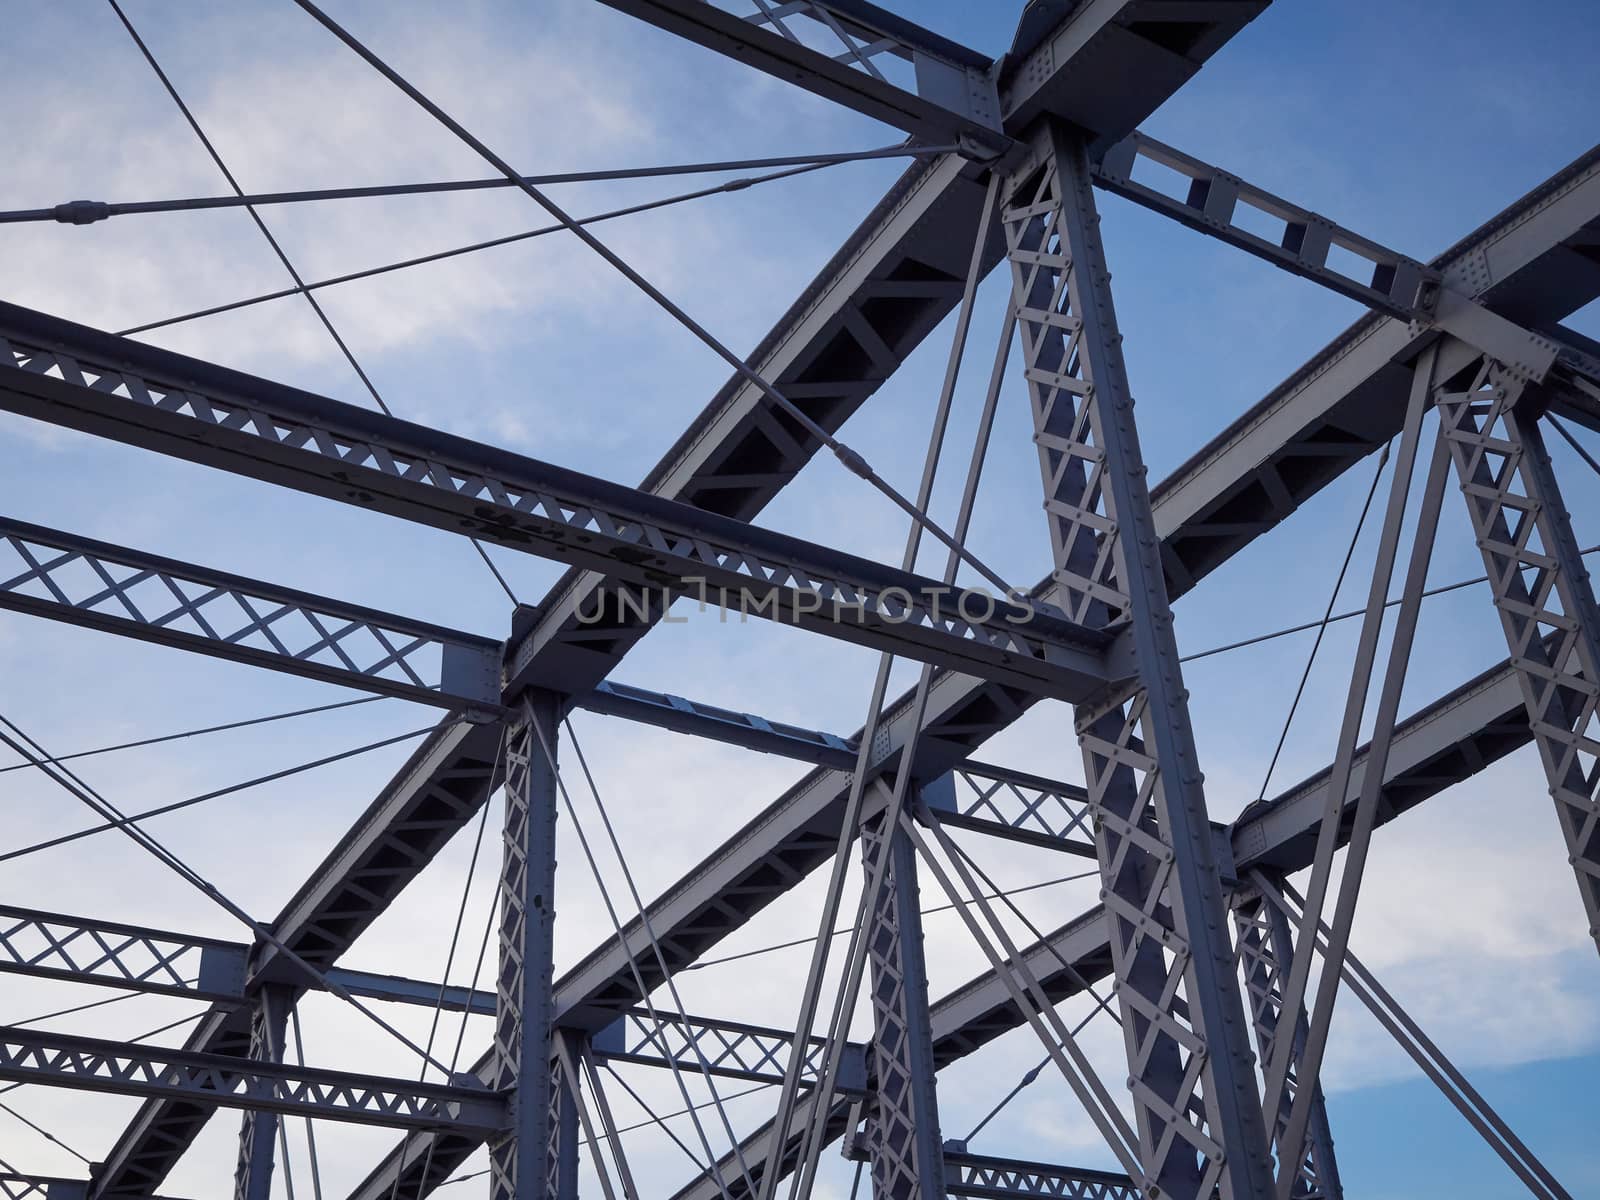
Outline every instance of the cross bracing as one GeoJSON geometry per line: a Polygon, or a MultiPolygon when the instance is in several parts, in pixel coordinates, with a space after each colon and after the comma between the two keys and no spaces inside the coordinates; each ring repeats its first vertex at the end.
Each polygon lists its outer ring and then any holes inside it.
{"type": "MultiPolygon", "coordinates": [[[[153,1194],[220,1103],[245,1108],[235,1194],[267,1196],[283,1118],[310,1113],[412,1128],[355,1194],[425,1193],[488,1144],[495,1195],[575,1195],[579,1157],[607,1193],[763,1197],[815,1186],[819,1148],[841,1137],[877,1195],[1297,1196],[1342,1194],[1317,1078],[1361,875],[1348,864],[1336,907],[1322,905],[1336,849],[1364,858],[1367,838],[1398,814],[1529,742],[1538,746],[1590,926],[1595,922],[1595,604],[1541,430],[1547,417],[1600,429],[1596,347],[1562,321],[1600,293],[1600,155],[1589,153],[1432,262],[1421,262],[1135,129],[1266,4],[1029,4],[1008,55],[997,62],[868,3],[614,3],[613,7],[937,145],[912,166],[657,467],[637,490],[8,305],[0,315],[0,404],[19,414],[567,564],[567,574],[496,639],[8,519],[0,605],[25,613],[441,707],[449,713],[257,940],[231,943],[8,906],[0,969],[209,1000],[181,1051],[16,1031],[7,1077],[145,1096],[86,1183],[14,1176],[22,1194],[153,1194]],[[1377,650],[1387,580],[1376,580],[1360,636],[1391,703],[1361,745],[1357,707],[1328,770],[1221,827],[1209,822],[1167,606],[1392,438],[1404,463],[1428,459],[1435,412],[1445,427],[1423,512],[1442,509],[1445,447],[1484,558],[1510,658],[1407,718],[1396,709],[1407,649],[1377,650]],[[836,432],[948,313],[970,310],[975,284],[1007,258],[1056,564],[1049,578],[971,615],[972,591],[754,525],[753,520],[824,447],[881,490],[886,486],[836,432]],[[1130,199],[1374,310],[1172,474],[1147,489],[1098,225],[1095,189],[1130,199]],[[618,933],[558,978],[550,961],[555,822],[569,779],[589,774],[563,717],[589,710],[814,764],[811,772],[655,901],[622,911],[618,933]],[[869,705],[863,729],[817,730],[610,679],[617,662],[681,600],[732,595],[764,617],[923,664],[923,685],[869,705]],[[864,1049],[834,1027],[756,1026],[683,1011],[673,978],[861,837],[868,881],[845,972],[869,976],[877,1019],[864,1049]],[[495,988],[462,990],[333,965],[498,789],[507,797],[495,988]],[[988,1158],[940,1141],[935,1072],[1022,1024],[1038,1030],[1125,1170],[988,1158]],[[459,1080],[435,1087],[286,1065],[284,1022],[307,990],[493,1014],[496,1044],[459,1080]],[[636,1187],[600,1070],[647,1062],[683,1078],[765,1080],[785,1088],[784,1125],[734,1130],[681,1147],[701,1173],[685,1185],[636,1187]],[[963,897],[938,864],[946,826],[1096,860],[1106,902],[1015,953],[980,888],[963,897]],[[1074,705],[1087,787],[974,759],[987,739],[1053,700],[1074,705]],[[996,969],[930,1001],[914,898],[947,887],[996,969]],[[1128,1079],[1098,1080],[1053,1008],[1107,980],[1126,1043],[1128,1079]],[[1309,916],[1331,923],[1323,942],[1267,928],[1275,880],[1310,869],[1309,916]],[[1139,181],[1143,160],[1188,180],[1177,196],[1139,181]],[[1280,223],[1270,239],[1235,221],[1242,207],[1280,223]],[[1314,949],[1335,968],[1308,987],[1314,949]]],[[[493,165],[499,159],[349,31],[308,3],[300,5],[493,165]]],[[[1535,1195],[1567,1193],[1493,1118],[1535,1195]]],[[[1417,619],[1427,564],[1421,547],[1401,591],[1401,622],[1417,619]]],[[[1397,546],[1409,480],[1398,469],[1383,537],[1397,546]]],[[[716,346],[624,262],[623,273],[716,346]]],[[[559,215],[522,176],[509,181],[559,215]]],[[[32,742],[39,770],[61,770],[32,742]]]]}

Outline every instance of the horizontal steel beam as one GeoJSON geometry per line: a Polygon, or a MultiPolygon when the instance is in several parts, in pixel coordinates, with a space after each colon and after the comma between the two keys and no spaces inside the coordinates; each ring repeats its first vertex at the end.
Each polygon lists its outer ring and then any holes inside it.
{"type": "Polygon", "coordinates": [[[116,987],[134,991],[224,1002],[243,999],[249,947],[242,944],[196,937],[119,922],[93,920],[13,906],[0,906],[0,972],[116,987]]]}
{"type": "Polygon", "coordinates": [[[415,1129],[451,1129],[475,1136],[489,1136],[504,1125],[504,1101],[480,1087],[442,1086],[334,1071],[298,1068],[141,1044],[76,1037],[0,1026],[0,1079],[136,1096],[203,1099],[205,1103],[355,1123],[415,1129]]]}
{"type": "MultiPolygon", "coordinates": [[[[662,1067],[674,1064],[693,1071],[703,1065],[711,1074],[754,1082],[783,1083],[794,1037],[794,1032],[697,1016],[684,1019],[671,1012],[661,1013],[659,1027],[646,1009],[632,1009],[591,1037],[591,1050],[601,1060],[662,1067]]],[[[867,1084],[866,1052],[863,1045],[849,1043],[844,1050],[835,1085],[837,1093],[854,1097],[865,1096],[867,1084]]],[[[824,1038],[810,1038],[800,1077],[805,1086],[815,1086],[826,1045],[824,1038]]]]}
{"type": "Polygon", "coordinates": [[[1067,1200],[1145,1200],[1139,1188],[1128,1176],[1111,1172],[1005,1159],[946,1150],[946,1191],[952,1197],[970,1197],[979,1200],[1011,1200],[1016,1197],[1046,1197],[1067,1200]]]}
{"type": "Polygon", "coordinates": [[[970,141],[976,152],[995,153],[1008,141],[999,131],[999,105],[989,60],[873,5],[855,0],[807,0],[803,4],[781,3],[770,22],[757,6],[747,4],[748,18],[704,0],[601,0],[609,6],[730,57],[930,142],[970,141]],[[910,61],[915,71],[914,92],[886,80],[880,67],[883,56],[910,61]],[[812,49],[790,26],[802,25],[828,48],[812,49]]]}
{"type": "Polygon", "coordinates": [[[834,734],[796,726],[618,682],[602,681],[591,693],[577,701],[579,707],[594,713],[614,716],[657,727],[840,770],[852,770],[857,756],[854,742],[834,734]]]}
{"type": "Polygon", "coordinates": [[[1418,314],[1418,292],[1424,282],[1438,284],[1439,273],[1416,261],[1195,157],[1137,131],[1108,149],[1093,171],[1096,183],[1105,189],[1385,313],[1408,321],[1418,314]],[[1161,189],[1160,182],[1182,193],[1161,189]]]}
{"type": "Polygon", "coordinates": [[[0,607],[299,675],[448,708],[498,707],[501,646],[492,640],[38,526],[0,517],[0,607]]]}
{"type": "Polygon", "coordinates": [[[745,616],[760,616],[947,668],[970,670],[1068,699],[1082,699],[1105,684],[1099,653],[1106,639],[1028,601],[950,588],[936,581],[556,466],[11,306],[0,304],[0,408],[561,561],[607,571],[668,596],[710,597],[745,616]]]}
{"type": "Polygon", "coordinates": [[[923,796],[943,824],[1092,858],[1097,854],[1086,790],[1081,787],[969,760],[923,790],[923,796]]]}

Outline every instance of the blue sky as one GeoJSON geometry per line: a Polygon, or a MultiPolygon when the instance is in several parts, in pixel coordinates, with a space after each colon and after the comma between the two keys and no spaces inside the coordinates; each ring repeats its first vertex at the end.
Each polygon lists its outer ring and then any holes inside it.
{"type": "MultiPolygon", "coordinates": [[[[1514,21],[1495,3],[1307,4],[1279,0],[1143,127],[1150,133],[1421,259],[1438,252],[1597,140],[1599,24],[1586,3],[1542,3],[1514,21]]],[[[1600,1045],[1596,965],[1535,757],[1523,751],[1384,830],[1374,850],[1354,945],[1577,1194],[1598,1182],[1570,1116],[1600,1045]]],[[[396,414],[635,484],[726,378],[726,367],[569,239],[552,237],[322,293],[330,314],[396,414]]],[[[462,3],[336,3],[329,9],[505,157],[531,172],[860,148],[899,141],[896,133],[584,0],[462,3]]],[[[468,545],[449,535],[11,418],[0,418],[0,507],[7,515],[492,635],[508,630],[508,604],[468,545]]],[[[484,175],[484,166],[288,3],[208,7],[130,0],[126,8],[246,189],[268,190],[484,175]]],[[[1106,196],[1103,225],[1147,462],[1158,480],[1359,314],[1355,304],[1106,196]]],[[[0,208],[213,194],[225,188],[105,5],[1,0],[0,100],[12,114],[0,208]]],[[[735,349],[752,347],[896,175],[896,164],[866,162],[602,226],[602,236],[735,349]]],[[[0,707],[56,753],[343,698],[340,689],[11,615],[0,615],[0,707]]],[[[5,298],[112,330],[284,285],[281,270],[244,215],[226,212],[118,219],[90,227],[0,226],[5,298]]],[[[592,717],[575,722],[642,889],[653,895],[794,780],[791,764],[592,717]]],[[[1375,1195],[1505,1196],[1516,1184],[1353,1004],[1341,1002],[1327,1075],[1344,1175],[1375,1195]]],[[[205,805],[151,827],[255,915],[269,918],[404,758],[403,746],[205,805]]],[[[654,632],[626,661],[618,678],[843,733],[861,722],[874,656],[787,630],[693,621],[654,632]]],[[[1177,607],[1179,644],[1188,652],[1319,615],[1371,474],[1366,464],[1210,578],[1177,607]]],[[[120,806],[143,808],[429,724],[430,712],[388,699],[329,716],[88,760],[82,772],[120,806]]],[[[524,196],[489,194],[284,207],[266,218],[303,274],[313,279],[545,223],[524,196]]],[[[1186,673],[1213,817],[1229,819],[1256,793],[1309,643],[1307,634],[1197,663],[1186,673]]],[[[103,837],[4,864],[3,895],[32,906],[239,938],[240,930],[125,841],[103,837]]],[[[152,334],[149,340],[357,403],[371,403],[301,302],[282,301],[152,334]]],[[[971,544],[1007,578],[1031,584],[1049,566],[1025,399],[1013,380],[997,429],[971,544]]],[[[905,518],[830,461],[817,461],[762,517],[764,524],[887,560],[898,559],[905,518]]],[[[471,850],[470,834],[453,845],[349,955],[350,966],[437,977],[471,850]]],[[[947,322],[845,429],[845,438],[903,490],[913,489],[950,334],[947,322]]],[[[1420,704],[1505,655],[1486,590],[1429,601],[1406,703],[1420,704]]],[[[1105,1161],[1063,1083],[1046,1077],[974,1149],[1065,1161],[1105,1161]]],[[[689,1007],[774,1024],[788,1021],[804,950],[685,974],[689,1007]]],[[[1330,760],[1355,629],[1331,630],[1271,791],[1330,760]]],[[[946,1135],[961,1135],[1038,1055],[1025,1030],[950,1071],[940,1094],[946,1135]]],[[[406,1053],[329,1000],[305,1005],[309,1061],[405,1074],[406,1053]]],[[[5,1099],[91,1157],[106,1147],[134,1102],[29,1088],[5,1099]]],[[[986,749],[985,757],[1076,780],[1064,711],[1044,705],[986,749]]],[[[1019,3],[894,3],[888,7],[991,54],[1008,45],[1019,3]]],[[[41,778],[0,774],[10,846],[78,827],[86,818],[41,778]]],[[[605,936],[606,921],[576,848],[561,846],[558,970],[605,936]]],[[[209,1195],[231,1168],[237,1122],[222,1116],[172,1177],[169,1195],[209,1195]]],[[[195,1010],[178,1000],[142,997],[49,1027],[127,1037],[195,1010]]],[[[820,893],[813,880],[728,941],[726,954],[809,932],[820,893]]],[[[318,1141],[329,1189],[357,1179],[388,1136],[330,1126],[318,1141]]],[[[82,1164],[0,1112],[0,1155],[27,1171],[75,1173],[82,1164]]],[[[957,922],[930,917],[935,994],[976,973],[981,962],[957,922]]],[[[1582,544],[1600,542],[1594,479],[1559,445],[1555,451],[1582,544]]],[[[1433,579],[1480,573],[1463,514],[1447,503],[1433,579]]],[[[651,182],[556,188],[561,203],[584,213],[677,190],[651,182]]],[[[975,844],[982,862],[1020,884],[1061,873],[1044,852],[975,844]]],[[[57,985],[9,985],[0,1019],[15,1020],[86,998],[57,985]]],[[[1024,896],[1031,918],[1054,926],[1094,900],[1091,881],[1024,896]]],[[[968,364],[988,364],[1006,283],[998,271],[981,291],[968,364]]],[[[947,463],[965,462],[984,369],[965,372],[947,463]]],[[[519,595],[536,600],[556,574],[546,563],[496,552],[519,595]]],[[[688,1165],[668,1143],[643,1139],[636,1164],[666,1185],[688,1165]]],[[[1118,1079],[1115,1028],[1090,1026],[1097,1059],[1118,1079]]],[[[492,873],[479,868],[467,928],[480,928],[492,873]]],[[[1367,536],[1343,598],[1359,603],[1373,538],[1367,536]]],[[[948,468],[935,513],[953,513],[959,467],[948,468]]],[[[748,1125],[771,1111],[759,1096],[732,1109],[748,1125]]],[[[1573,323],[1600,336],[1593,310],[1573,323]]],[[[474,1022],[468,1056],[488,1039],[474,1022]]]]}

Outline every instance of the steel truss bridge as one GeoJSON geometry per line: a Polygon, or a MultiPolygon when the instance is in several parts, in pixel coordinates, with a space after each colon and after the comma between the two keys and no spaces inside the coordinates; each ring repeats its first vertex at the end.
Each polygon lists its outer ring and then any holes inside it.
{"type": "MultiPolygon", "coordinates": [[[[1561,321],[1600,294],[1600,147],[1426,263],[1142,134],[1137,126],[1267,6],[1267,0],[1033,0],[997,62],[860,0],[603,0],[626,13],[905,132],[911,165],[751,355],[735,356],[310,0],[296,2],[478,152],[502,185],[519,189],[728,359],[733,376],[637,489],[7,304],[0,304],[0,408],[567,565],[566,575],[500,637],[485,637],[0,517],[0,607],[438,707],[444,716],[280,914],[236,943],[11,905],[0,909],[0,970],[209,1002],[181,1048],[0,1027],[0,1080],[139,1096],[143,1104],[84,1179],[0,1176],[6,1197],[150,1197],[219,1108],[242,1110],[235,1196],[266,1200],[285,1116],[389,1126],[399,1138],[351,1198],[422,1197],[487,1145],[492,1196],[560,1200],[577,1195],[581,1152],[606,1195],[752,1200],[809,1194],[829,1142],[865,1166],[874,1197],[1335,1198],[1344,1195],[1318,1077],[1339,992],[1368,1007],[1536,1197],[1569,1195],[1348,947],[1370,839],[1386,822],[1531,741],[1538,749],[1590,932],[1600,938],[1600,616],[1545,443],[1554,421],[1600,430],[1600,349],[1561,321]],[[1396,455],[1336,759],[1323,772],[1223,825],[1209,820],[1168,605],[1388,443],[1396,455]],[[997,268],[1011,279],[1009,311],[988,417],[1014,343],[1031,401],[1053,569],[996,607],[955,586],[971,496],[952,532],[923,516],[929,496],[890,496],[914,517],[906,561],[888,566],[764,528],[761,511],[820,452],[893,493],[835,434],[944,318],[959,316],[938,420],[946,418],[978,283],[997,268]],[[1095,205],[1105,190],[1368,306],[1367,314],[1159,484],[1146,481],[1095,205]],[[576,707],[796,760],[808,773],[564,975],[554,975],[551,944],[562,717],[576,707]],[[814,731],[631,686],[614,674],[678,596],[748,599],[757,615],[879,650],[885,665],[859,731],[814,731]],[[345,970],[340,957],[499,788],[506,798],[495,985],[482,990],[345,970]],[[1019,1026],[1032,1026],[1121,1166],[1114,1172],[984,1157],[940,1135],[938,1071],[1019,1026]],[[819,941],[797,1020],[761,1027],[680,1010],[670,980],[815,871],[829,869],[825,919],[851,912],[843,868],[858,853],[865,883],[837,997],[821,987],[829,939],[819,941]],[[597,1067],[610,1061],[779,1086],[775,1115],[676,1183],[634,1178],[597,1067]],[[301,996],[324,990],[356,1005],[418,1004],[494,1015],[494,1040],[470,1069],[430,1084],[287,1062],[286,1027],[301,996]],[[1459,504],[1471,522],[1506,640],[1506,661],[1412,713],[1399,705],[1437,522],[1459,504]],[[1020,946],[949,830],[1064,849],[1100,872],[1102,904],[1020,946]],[[980,760],[981,746],[1037,703],[1070,704],[1086,784],[1062,784],[980,760]],[[992,968],[947,996],[928,995],[918,880],[954,898],[992,968]],[[1102,1080],[1056,1006],[1103,983],[1124,1035],[1127,1079],[1102,1080]],[[914,572],[919,536],[952,548],[942,579],[914,572]],[[896,698],[883,688],[894,657],[921,664],[917,687],[896,698]],[[848,1011],[861,986],[871,1002],[871,1037],[850,1042],[848,1011]],[[1416,535],[1407,551],[1400,532],[1417,478],[1416,535]],[[1395,634],[1378,635],[1397,578],[1395,634]]],[[[7,722],[6,744],[193,883],[188,867],[7,722]]],[[[45,216],[82,225],[133,209],[77,201],[45,216]]]]}

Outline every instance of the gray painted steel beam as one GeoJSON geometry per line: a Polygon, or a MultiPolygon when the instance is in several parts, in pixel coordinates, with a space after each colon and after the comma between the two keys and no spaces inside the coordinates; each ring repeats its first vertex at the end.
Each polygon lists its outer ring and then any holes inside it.
{"type": "Polygon", "coordinates": [[[975,1200],[1012,1200],[1017,1197],[1046,1197],[1064,1200],[1145,1200],[1128,1176],[1110,1172],[1005,1159],[953,1151],[946,1154],[948,1193],[951,1197],[969,1197],[975,1200]]]}
{"type": "Polygon", "coordinates": [[[86,1200],[89,1184],[88,1179],[74,1179],[61,1177],[33,1176],[3,1172],[0,1176],[0,1198],[7,1200],[86,1200]]]}
{"type": "Polygon", "coordinates": [[[499,879],[499,916],[495,1026],[490,1086],[509,1097],[507,1127],[490,1142],[490,1193],[493,1200],[527,1200],[534,1197],[556,1198],[561,1187],[563,1138],[557,1113],[564,1106],[559,1087],[553,1086],[552,999],[559,703],[552,693],[528,691],[506,733],[502,864],[499,879]]]}
{"type": "Polygon", "coordinates": [[[1103,639],[1030,602],[948,588],[932,580],[546,463],[11,306],[0,304],[0,408],[560,561],[608,571],[663,594],[730,598],[738,612],[834,635],[850,642],[1072,698],[1103,681],[1099,658],[1103,639]]]}
{"type": "Polygon", "coordinates": [[[977,152],[993,154],[1004,147],[1007,139],[999,131],[999,103],[988,59],[861,0],[817,0],[775,6],[780,14],[768,20],[757,5],[742,5],[745,14],[730,12],[706,0],[603,0],[607,5],[895,127],[931,143],[968,139],[977,152]],[[880,55],[910,61],[915,71],[915,91],[908,91],[885,78],[876,60],[880,55]],[[810,48],[789,25],[794,24],[819,32],[827,51],[810,48]]]}
{"type": "Polygon", "coordinates": [[[6,518],[0,516],[0,607],[299,675],[448,708],[499,706],[500,642],[389,614],[6,518]]]}
{"type": "MultiPolygon", "coordinates": [[[[982,194],[951,156],[910,170],[752,356],[762,372],[834,429],[949,309],[959,295],[959,240],[948,233],[975,217],[982,194]],[[814,380],[809,402],[787,383],[814,380]],[[872,339],[889,348],[887,355],[865,350],[872,339]]],[[[1154,495],[1157,526],[1166,541],[1169,588],[1175,596],[1336,477],[1385,437],[1381,423],[1393,396],[1384,375],[1392,357],[1372,335],[1383,323],[1371,318],[1356,326],[1182,469],[1154,495]]],[[[1464,281],[1462,287],[1510,318],[1539,330],[1600,293],[1600,256],[1595,249],[1595,157],[1591,153],[1443,256],[1464,281]]],[[[759,510],[816,449],[778,435],[745,388],[735,382],[724,390],[646,482],[646,486],[717,511],[744,516],[759,510]]],[[[597,679],[650,624],[622,618],[586,641],[565,643],[547,631],[540,657],[567,675],[597,679]]],[[[1026,708],[1027,699],[969,679],[966,711],[947,725],[973,747],[1026,708]]],[[[573,573],[556,595],[565,604],[605,582],[595,573],[573,573]]],[[[185,1141],[146,1144],[139,1160],[157,1172],[185,1141]]],[[[345,881],[324,875],[309,885],[312,891],[339,892],[345,881]]],[[[795,846],[772,845],[775,858],[802,861],[795,846]]],[[[1166,83],[1152,76],[1139,82],[1159,91],[1166,83]]],[[[143,1135],[133,1130],[123,1142],[137,1146],[143,1135]]]]}
{"type": "MultiPolygon", "coordinates": [[[[790,1031],[691,1015],[687,1023],[674,1012],[657,1012],[662,1024],[658,1027],[646,1009],[632,1009],[592,1036],[591,1049],[596,1060],[664,1067],[673,1061],[686,1068],[698,1069],[702,1063],[712,1075],[755,1082],[781,1083],[794,1035],[790,1031]]],[[[854,1045],[847,1047],[835,1090],[844,1095],[859,1096],[865,1092],[867,1075],[865,1047],[854,1045]]],[[[825,1044],[822,1038],[811,1038],[801,1076],[807,1086],[815,1086],[825,1044]]]]}
{"type": "Polygon", "coordinates": [[[452,1128],[480,1138],[498,1130],[506,1117],[502,1100],[480,1088],[435,1085],[344,1072],[298,1068],[141,1044],[84,1038],[3,1026],[0,1030],[0,1079],[134,1096],[198,1097],[223,1106],[355,1123],[414,1129],[452,1128]]]}
{"type": "MultiPolygon", "coordinates": [[[[300,956],[326,971],[488,797],[500,731],[498,726],[453,722],[429,735],[275,919],[274,932],[300,956]]],[[[95,1173],[95,1195],[146,1195],[156,1190],[184,1149],[192,1142],[214,1110],[201,1095],[153,1098],[142,1106],[95,1173]]],[[[248,1051],[248,1023],[228,1008],[213,1008],[197,1024],[185,1042],[185,1050],[242,1057],[248,1051]]],[[[273,981],[294,982],[302,975],[269,946],[259,949],[251,984],[273,981]]]]}
{"type": "MultiPolygon", "coordinates": [[[[280,1116],[277,1112],[260,1109],[247,1109],[242,1113],[234,1185],[234,1200],[271,1200],[271,1184],[276,1158],[280,1116]]],[[[258,990],[252,1006],[249,1063],[276,1067],[283,1064],[289,1010],[294,998],[291,989],[279,983],[258,990]]]]}

